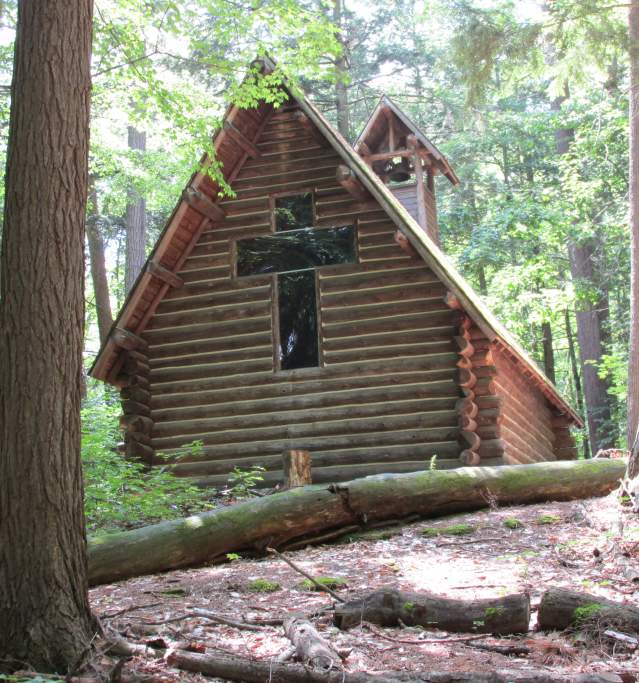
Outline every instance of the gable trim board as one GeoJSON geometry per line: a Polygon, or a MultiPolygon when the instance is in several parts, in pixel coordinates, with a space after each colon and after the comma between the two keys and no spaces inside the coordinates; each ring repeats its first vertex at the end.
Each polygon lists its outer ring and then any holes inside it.
{"type": "MultiPolygon", "coordinates": [[[[459,301],[461,306],[489,341],[499,346],[513,361],[522,373],[531,379],[558,412],[564,415],[574,424],[581,424],[581,420],[516,342],[498,322],[446,258],[376,175],[305,97],[290,93],[290,97],[324,136],[334,151],[353,171],[393,223],[409,240],[424,262],[459,301]]],[[[199,213],[184,200],[180,200],[149,259],[174,272],[180,269],[203,231],[215,225],[215,221],[199,213]],[[184,224],[189,222],[188,239],[185,238],[184,224]],[[181,241],[177,237],[181,230],[181,241]]],[[[143,332],[155,309],[171,285],[154,277],[147,266],[138,279],[114,325],[138,334],[143,332]]],[[[94,377],[115,383],[115,377],[124,357],[112,334],[101,350],[91,371],[94,377]]],[[[235,157],[224,168],[227,180],[230,185],[249,155],[231,139],[235,157]]],[[[200,190],[207,196],[214,196],[211,181],[203,173],[195,173],[187,186],[200,190]]],[[[241,110],[231,106],[226,116],[237,124],[240,131],[246,135],[243,125],[253,110],[241,110]]],[[[249,140],[256,141],[272,114],[267,110],[253,128],[249,140]]],[[[219,130],[214,139],[215,149],[228,153],[226,128],[219,130]]]]}

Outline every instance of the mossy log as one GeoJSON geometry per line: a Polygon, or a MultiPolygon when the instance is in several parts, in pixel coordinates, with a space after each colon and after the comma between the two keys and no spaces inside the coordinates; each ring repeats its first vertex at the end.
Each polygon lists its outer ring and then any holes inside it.
{"type": "Polygon", "coordinates": [[[590,594],[559,588],[552,588],[543,594],[539,608],[538,619],[538,627],[542,630],[562,630],[572,627],[595,628],[603,630],[613,628],[628,632],[639,633],[639,608],[633,606],[604,599],[590,594]]]}
{"type": "Polygon", "coordinates": [[[93,537],[89,542],[89,580],[92,585],[213,561],[227,553],[278,547],[297,539],[316,536],[322,532],[358,524],[363,528],[370,523],[415,515],[430,517],[485,508],[489,499],[504,505],[575,499],[606,494],[617,486],[625,471],[624,460],[571,461],[497,467],[474,467],[393,475],[385,474],[366,477],[339,484],[305,486],[209,512],[136,529],[93,537]]]}
{"type": "Polygon", "coordinates": [[[530,613],[530,600],[527,594],[514,594],[491,599],[466,600],[445,598],[422,592],[409,592],[386,588],[374,592],[362,598],[335,606],[334,624],[344,630],[358,625],[365,621],[388,627],[397,626],[401,623],[411,626],[419,626],[453,632],[476,633],[489,633],[499,635],[504,635],[528,632],[530,613]]]}

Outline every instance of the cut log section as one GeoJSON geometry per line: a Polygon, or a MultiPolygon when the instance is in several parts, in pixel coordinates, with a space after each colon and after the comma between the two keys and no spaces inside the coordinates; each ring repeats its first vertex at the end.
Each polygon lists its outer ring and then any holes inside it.
{"type": "Polygon", "coordinates": [[[380,589],[360,599],[335,606],[334,621],[335,625],[344,630],[358,625],[365,621],[387,627],[397,626],[401,623],[411,626],[417,626],[454,632],[473,633],[489,633],[500,635],[528,632],[530,616],[530,600],[527,594],[515,594],[493,599],[463,600],[444,598],[425,593],[407,592],[394,589],[380,589]]]}
{"type": "Polygon", "coordinates": [[[89,581],[93,585],[161,571],[200,564],[246,549],[263,549],[268,545],[276,548],[294,540],[314,537],[325,531],[415,515],[430,517],[484,508],[492,498],[502,505],[558,500],[569,500],[607,494],[617,486],[624,475],[626,464],[624,460],[592,460],[569,462],[552,462],[527,465],[463,468],[392,475],[383,474],[326,486],[313,485],[252,500],[186,518],[101,536],[89,542],[89,581]]]}
{"type": "Polygon", "coordinates": [[[538,627],[542,630],[562,630],[572,627],[594,627],[603,631],[608,628],[615,628],[626,632],[639,633],[639,607],[618,603],[585,593],[558,588],[552,588],[543,594],[539,608],[538,619],[538,627]]]}
{"type": "Polygon", "coordinates": [[[282,460],[283,458],[284,487],[288,489],[307,485],[312,483],[311,457],[309,452],[304,450],[291,450],[283,452],[282,460]]]}

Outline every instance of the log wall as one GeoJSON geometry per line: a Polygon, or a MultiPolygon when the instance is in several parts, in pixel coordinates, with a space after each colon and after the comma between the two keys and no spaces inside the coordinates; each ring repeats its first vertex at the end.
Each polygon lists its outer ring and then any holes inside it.
{"type": "Polygon", "coordinates": [[[283,450],[308,450],[313,458],[313,481],[336,481],[379,472],[403,472],[424,469],[435,454],[439,468],[458,467],[460,454],[457,373],[456,314],[444,304],[445,289],[423,262],[407,254],[393,240],[396,228],[376,204],[358,202],[334,180],[339,157],[302,127],[292,107],[273,113],[256,142],[262,157],[246,161],[232,184],[238,196],[220,203],[228,217],[207,227],[177,274],[186,284],[165,294],[142,337],[149,343],[152,443],[156,453],[165,453],[175,472],[214,486],[223,485],[233,467],[266,466],[265,484],[280,482],[283,450]],[[318,273],[321,367],[287,371],[274,370],[273,276],[232,277],[233,240],[271,232],[269,197],[280,192],[301,192],[311,189],[315,190],[317,226],[356,224],[359,264],[323,268],[318,273]],[[204,445],[201,453],[184,452],[184,444],[200,439],[204,445]]]}
{"type": "Polygon", "coordinates": [[[553,412],[547,400],[540,390],[534,386],[522,372],[520,367],[501,348],[493,347],[492,352],[496,374],[494,380],[498,393],[502,399],[500,432],[505,446],[504,458],[507,464],[529,463],[547,460],[555,460],[555,442],[556,436],[553,426],[553,412]]]}

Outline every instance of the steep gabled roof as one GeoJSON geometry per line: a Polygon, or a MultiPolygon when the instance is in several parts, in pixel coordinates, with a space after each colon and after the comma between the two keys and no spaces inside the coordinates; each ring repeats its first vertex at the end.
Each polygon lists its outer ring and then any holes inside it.
{"type": "MultiPolygon", "coordinates": [[[[582,425],[581,419],[521,346],[494,316],[444,254],[427,235],[375,173],[303,93],[287,84],[286,90],[341,158],[353,171],[361,183],[379,203],[399,230],[403,232],[424,261],[459,301],[464,310],[489,339],[502,347],[559,411],[573,419],[576,424],[582,425]]],[[[156,263],[171,271],[178,271],[205,227],[215,222],[215,214],[207,217],[193,207],[196,203],[186,191],[191,188],[213,203],[220,192],[220,187],[202,172],[193,175],[120,312],[90,371],[92,377],[113,382],[122,349],[116,342],[112,333],[117,327],[138,334],[144,330],[156,307],[169,287],[153,275],[150,263],[156,263]]],[[[224,177],[230,185],[246,159],[251,156],[250,144],[257,139],[267,119],[266,111],[270,105],[263,104],[257,109],[249,110],[231,106],[225,117],[225,124],[214,137],[214,147],[217,157],[223,164],[224,177]]],[[[269,62],[264,68],[269,71],[273,66],[269,62]]]]}
{"type": "Polygon", "coordinates": [[[378,103],[369,118],[364,128],[354,143],[354,150],[360,153],[363,145],[367,145],[371,148],[376,148],[379,144],[387,126],[387,113],[394,117],[399,135],[413,134],[421,145],[426,149],[432,159],[434,164],[450,181],[454,185],[459,185],[459,180],[447,159],[406,114],[403,110],[399,107],[386,95],[382,95],[378,103]]]}

